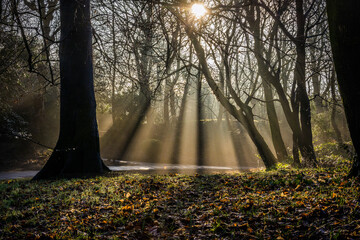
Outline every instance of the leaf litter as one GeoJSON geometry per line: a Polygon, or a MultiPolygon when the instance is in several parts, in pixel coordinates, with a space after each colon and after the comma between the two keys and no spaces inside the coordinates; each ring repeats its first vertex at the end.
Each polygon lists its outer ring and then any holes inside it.
{"type": "Polygon", "coordinates": [[[16,180],[0,181],[0,239],[160,239],[333,239],[360,239],[360,226],[359,183],[358,179],[346,179],[346,172],[335,168],[322,169],[282,170],[275,171],[237,174],[213,174],[185,175],[177,174],[159,175],[123,174],[116,176],[81,179],[31,182],[27,180],[16,180]]]}

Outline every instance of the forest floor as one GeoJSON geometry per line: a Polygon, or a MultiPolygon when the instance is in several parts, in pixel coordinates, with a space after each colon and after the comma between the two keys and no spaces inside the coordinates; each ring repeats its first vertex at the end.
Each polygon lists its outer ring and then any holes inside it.
{"type": "Polygon", "coordinates": [[[28,179],[0,181],[0,239],[183,239],[360,239],[360,228],[359,179],[346,179],[348,168],[324,168],[296,170],[285,168],[275,171],[234,174],[198,174],[194,175],[172,174],[153,174],[125,173],[86,179],[39,181],[32,181],[28,179]]]}

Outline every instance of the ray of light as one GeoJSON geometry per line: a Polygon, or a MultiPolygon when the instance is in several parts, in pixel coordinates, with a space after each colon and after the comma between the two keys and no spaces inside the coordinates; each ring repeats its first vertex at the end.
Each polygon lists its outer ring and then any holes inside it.
{"type": "Polygon", "coordinates": [[[138,128],[129,146],[126,150],[124,157],[124,160],[130,161],[149,162],[154,162],[157,160],[157,156],[159,147],[159,140],[155,138],[156,132],[156,126],[155,122],[156,114],[151,107],[147,109],[146,118],[146,122],[142,123],[138,128]]]}

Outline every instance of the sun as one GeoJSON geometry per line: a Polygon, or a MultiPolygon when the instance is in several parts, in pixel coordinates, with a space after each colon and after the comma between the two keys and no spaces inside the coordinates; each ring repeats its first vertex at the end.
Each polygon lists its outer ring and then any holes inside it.
{"type": "Polygon", "coordinates": [[[196,18],[198,19],[205,15],[207,12],[207,11],[203,4],[195,3],[197,4],[193,4],[191,8],[191,12],[195,17],[196,18]]]}

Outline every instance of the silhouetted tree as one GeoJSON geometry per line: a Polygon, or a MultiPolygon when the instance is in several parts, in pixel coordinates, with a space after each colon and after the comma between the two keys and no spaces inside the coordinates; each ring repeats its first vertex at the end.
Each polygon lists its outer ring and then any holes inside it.
{"type": "Polygon", "coordinates": [[[60,0],[61,29],[60,58],[61,93],[60,100],[61,104],[60,113],[60,135],[54,151],[46,164],[43,168],[33,179],[44,179],[60,177],[76,177],[103,173],[109,169],[103,163],[100,157],[98,129],[96,118],[96,105],[94,93],[93,78],[92,49],[92,30],[90,20],[90,0],[60,0]]]}
{"type": "Polygon", "coordinates": [[[349,0],[345,1],[341,0],[327,0],[327,8],[331,42],[333,55],[340,93],[343,100],[344,107],[350,133],[355,150],[357,154],[354,161],[353,166],[350,172],[350,176],[360,176],[360,161],[359,157],[360,149],[360,110],[357,104],[358,104],[360,97],[360,84],[358,83],[360,76],[359,60],[360,52],[360,28],[359,30],[360,19],[358,15],[360,11],[360,1],[356,0],[349,0]]]}

